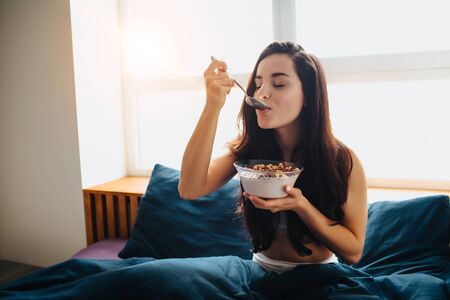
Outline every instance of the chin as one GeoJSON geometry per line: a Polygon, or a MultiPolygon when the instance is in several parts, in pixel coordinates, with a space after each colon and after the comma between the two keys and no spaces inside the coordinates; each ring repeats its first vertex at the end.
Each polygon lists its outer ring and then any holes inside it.
{"type": "Polygon", "coordinates": [[[267,123],[262,123],[258,122],[258,126],[262,129],[271,129],[274,127],[269,125],[271,124],[267,123]]]}

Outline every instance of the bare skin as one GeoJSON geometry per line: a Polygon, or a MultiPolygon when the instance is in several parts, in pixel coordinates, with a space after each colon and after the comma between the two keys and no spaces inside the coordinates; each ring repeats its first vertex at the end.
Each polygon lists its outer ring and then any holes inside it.
{"type": "MultiPolygon", "coordinates": [[[[334,222],[326,217],[311,204],[303,195],[300,189],[286,186],[287,197],[268,201],[255,196],[243,194],[258,208],[268,210],[274,213],[281,211],[294,211],[303,221],[322,244],[308,243],[307,247],[314,251],[310,256],[299,256],[284,233],[278,233],[271,246],[262,253],[269,258],[294,262],[319,262],[328,258],[334,253],[348,263],[355,263],[360,259],[363,249],[367,216],[367,205],[366,182],[363,168],[356,154],[352,150],[353,168],[349,179],[348,196],[344,208],[345,216],[340,225],[330,226],[334,222]]],[[[217,190],[232,178],[236,173],[233,163],[236,159],[229,153],[211,160],[212,147],[216,131],[219,114],[233,85],[231,78],[223,72],[227,67],[223,61],[213,61],[204,73],[207,98],[203,112],[184,153],[180,176],[179,191],[182,198],[192,200],[217,190]]],[[[262,128],[273,128],[285,160],[290,162],[295,145],[300,141],[291,138],[298,136],[298,118],[304,106],[302,84],[296,73],[292,60],[286,54],[273,54],[262,60],[258,67],[255,82],[257,87],[254,96],[268,104],[273,109],[265,113],[257,110],[258,125],[262,128]]]]}

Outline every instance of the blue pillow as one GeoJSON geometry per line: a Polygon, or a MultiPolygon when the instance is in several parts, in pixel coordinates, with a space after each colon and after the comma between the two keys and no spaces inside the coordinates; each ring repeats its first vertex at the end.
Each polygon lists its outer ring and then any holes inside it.
{"type": "Polygon", "coordinates": [[[118,255],[122,258],[138,257],[171,258],[198,257],[211,256],[234,255],[247,259],[252,257],[251,248],[251,241],[242,221],[236,214],[240,185],[238,179],[233,179],[217,191],[193,201],[181,199],[178,191],[179,171],[156,163],[153,170],[150,182],[145,193],[140,202],[136,221],[126,245],[118,255]]]}
{"type": "Polygon", "coordinates": [[[444,274],[449,263],[449,240],[450,230],[449,226],[450,214],[449,197],[445,195],[436,195],[417,198],[401,201],[382,201],[369,204],[368,220],[364,250],[361,260],[353,266],[375,276],[387,275],[396,273],[400,274],[423,273],[433,275],[444,274]]]}

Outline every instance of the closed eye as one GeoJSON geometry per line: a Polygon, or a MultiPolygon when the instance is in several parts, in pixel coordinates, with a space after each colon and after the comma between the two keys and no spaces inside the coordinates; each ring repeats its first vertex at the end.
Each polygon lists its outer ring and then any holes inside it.
{"type": "MultiPolygon", "coordinates": [[[[286,85],[278,85],[274,84],[274,87],[279,88],[281,88],[285,86],[286,85]]],[[[258,89],[262,86],[256,86],[255,89],[258,89]]]]}

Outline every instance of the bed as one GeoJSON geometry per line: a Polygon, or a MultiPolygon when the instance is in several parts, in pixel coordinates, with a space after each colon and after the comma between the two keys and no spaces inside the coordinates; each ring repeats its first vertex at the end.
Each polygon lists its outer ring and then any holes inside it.
{"type": "Polygon", "coordinates": [[[266,272],[251,260],[251,244],[243,225],[243,221],[235,212],[239,190],[239,180],[233,179],[218,191],[194,201],[182,201],[177,190],[179,171],[157,164],[153,170],[152,177],[140,202],[135,222],[128,238],[107,239],[96,242],[81,250],[68,260],[38,271],[8,284],[0,287],[0,298],[7,299],[300,299],[448,299],[450,290],[449,251],[450,232],[449,228],[450,214],[449,197],[445,195],[426,196],[402,201],[392,201],[388,199],[370,204],[365,246],[361,260],[356,265],[348,265],[342,262],[322,265],[303,265],[280,275],[266,272]]]}

